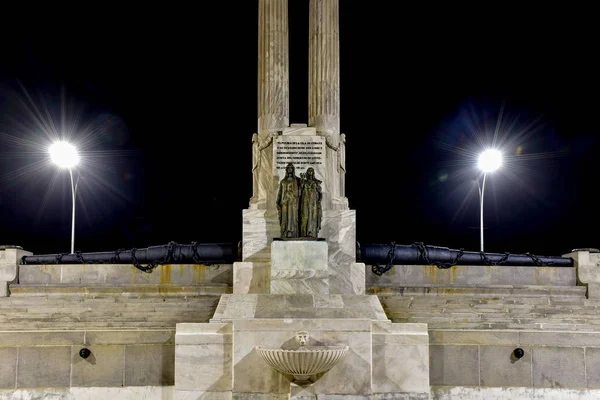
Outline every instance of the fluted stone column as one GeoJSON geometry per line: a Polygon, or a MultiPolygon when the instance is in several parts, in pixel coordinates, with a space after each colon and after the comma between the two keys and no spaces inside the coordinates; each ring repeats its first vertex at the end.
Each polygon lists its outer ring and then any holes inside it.
{"type": "Polygon", "coordinates": [[[289,125],[289,105],[288,18],[288,0],[259,0],[259,25],[258,62],[258,135],[253,138],[253,175],[254,180],[252,204],[257,208],[271,208],[274,186],[272,170],[273,162],[272,140],[274,135],[289,125]]]}
{"type": "Polygon", "coordinates": [[[309,126],[316,128],[318,133],[326,134],[333,139],[340,131],[340,119],[339,72],[339,0],[310,0],[309,23],[309,126]]]}
{"type": "Polygon", "coordinates": [[[325,192],[327,192],[325,208],[345,208],[345,203],[342,192],[343,184],[340,173],[343,168],[343,156],[340,147],[340,97],[339,66],[340,62],[339,41],[339,0],[310,0],[309,21],[309,126],[316,128],[318,134],[327,137],[327,172],[325,192]]]}

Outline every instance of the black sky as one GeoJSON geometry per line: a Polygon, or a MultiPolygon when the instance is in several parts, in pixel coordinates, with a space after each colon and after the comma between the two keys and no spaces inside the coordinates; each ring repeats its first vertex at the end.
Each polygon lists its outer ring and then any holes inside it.
{"type": "MultiPolygon", "coordinates": [[[[473,180],[475,161],[467,156],[490,144],[501,109],[502,119],[498,137],[510,159],[507,167],[489,179],[486,191],[486,251],[559,255],[578,247],[599,247],[597,206],[598,90],[597,32],[585,19],[590,10],[506,9],[490,4],[488,9],[393,8],[385,3],[342,0],[340,20],[341,52],[341,129],[347,136],[347,194],[352,208],[357,210],[358,239],[361,243],[416,242],[477,251],[479,242],[478,197],[473,180]]],[[[257,89],[257,1],[214,2],[187,9],[168,6],[131,10],[95,5],[65,13],[60,10],[6,29],[0,63],[0,244],[18,244],[36,253],[68,252],[70,236],[70,190],[67,173],[58,173],[55,167],[31,168],[48,156],[19,140],[42,144],[49,140],[27,111],[46,105],[57,127],[61,125],[61,99],[80,112],[79,133],[86,125],[97,130],[90,141],[76,134],[93,166],[84,170],[79,193],[76,248],[86,252],[163,244],[169,241],[234,242],[241,240],[241,212],[251,196],[251,135],[256,131],[257,89]],[[48,187],[56,175],[56,186],[48,187]]],[[[308,1],[292,0],[290,4],[290,123],[307,123],[308,1]]]]}

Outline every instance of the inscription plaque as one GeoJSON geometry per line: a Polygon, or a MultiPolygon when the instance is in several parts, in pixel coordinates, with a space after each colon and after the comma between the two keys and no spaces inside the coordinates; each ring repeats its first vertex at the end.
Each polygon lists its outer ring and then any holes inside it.
{"type": "Polygon", "coordinates": [[[325,138],[318,136],[283,135],[275,138],[273,149],[273,159],[274,173],[278,182],[285,177],[285,171],[286,167],[290,162],[294,165],[297,175],[305,172],[310,167],[314,168],[316,179],[324,180],[326,147],[325,138]]]}

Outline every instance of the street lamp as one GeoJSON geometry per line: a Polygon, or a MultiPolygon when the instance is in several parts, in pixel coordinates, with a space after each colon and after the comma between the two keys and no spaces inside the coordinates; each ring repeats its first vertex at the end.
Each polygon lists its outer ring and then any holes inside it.
{"type": "Polygon", "coordinates": [[[500,151],[496,149],[487,149],[479,155],[478,162],[478,167],[483,173],[482,183],[480,186],[477,178],[478,190],[479,188],[480,208],[480,251],[484,252],[483,213],[483,202],[485,185],[487,174],[496,171],[502,164],[502,155],[500,151]]]}
{"type": "Polygon", "coordinates": [[[69,171],[71,181],[72,197],[72,222],[71,245],[71,254],[74,254],[75,232],[75,215],[76,193],[78,181],[74,181],[72,169],[79,163],[79,156],[76,149],[71,143],[60,141],[51,145],[49,149],[50,156],[52,161],[61,168],[67,168],[69,171]]]}

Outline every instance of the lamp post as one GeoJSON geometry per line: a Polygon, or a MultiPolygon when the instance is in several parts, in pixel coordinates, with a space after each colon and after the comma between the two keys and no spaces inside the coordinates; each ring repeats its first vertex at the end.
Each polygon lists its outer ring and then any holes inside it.
{"type": "Polygon", "coordinates": [[[49,149],[50,156],[52,161],[61,168],[67,168],[69,172],[71,182],[72,196],[71,247],[71,254],[74,254],[75,232],[75,215],[76,195],[78,180],[74,182],[73,173],[73,168],[79,163],[79,156],[77,150],[71,143],[60,141],[51,145],[49,149]]]}
{"type": "Polygon", "coordinates": [[[487,174],[496,171],[502,164],[502,155],[500,151],[496,149],[487,149],[479,155],[478,162],[478,167],[483,173],[481,186],[478,178],[477,181],[479,191],[480,205],[480,251],[484,252],[484,235],[483,231],[484,227],[483,222],[483,205],[485,184],[487,176],[487,174]]]}

